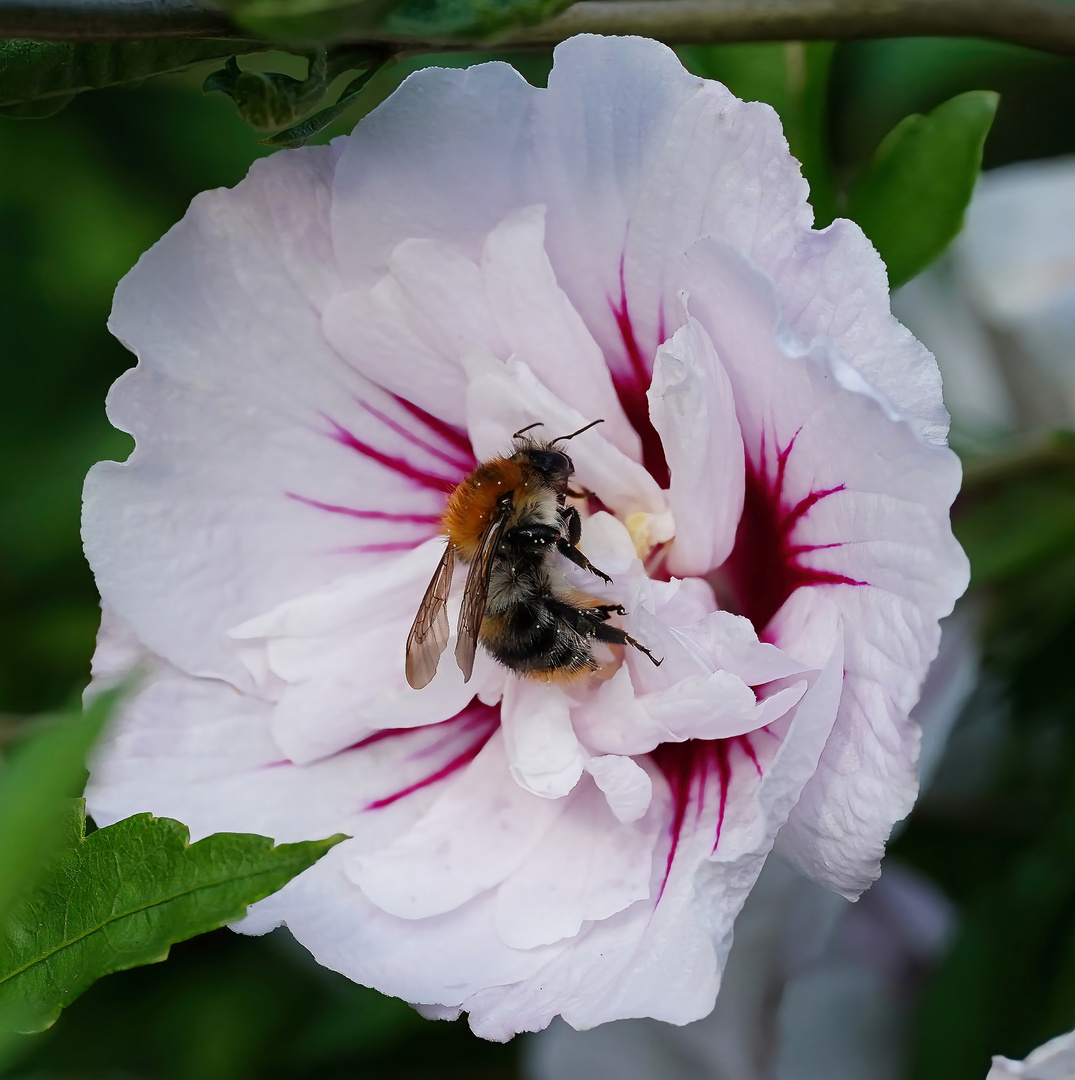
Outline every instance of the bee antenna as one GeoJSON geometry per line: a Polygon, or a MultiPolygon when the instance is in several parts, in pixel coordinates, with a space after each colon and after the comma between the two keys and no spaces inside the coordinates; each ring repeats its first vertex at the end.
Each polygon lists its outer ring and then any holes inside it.
{"type": "Polygon", "coordinates": [[[549,444],[551,446],[557,442],[570,440],[600,423],[604,422],[603,418],[593,421],[568,435],[558,437],[549,444]]]}
{"type": "Polygon", "coordinates": [[[524,433],[531,430],[536,427],[543,426],[543,422],[536,422],[520,429],[512,436],[513,440],[519,439],[524,433]]]}

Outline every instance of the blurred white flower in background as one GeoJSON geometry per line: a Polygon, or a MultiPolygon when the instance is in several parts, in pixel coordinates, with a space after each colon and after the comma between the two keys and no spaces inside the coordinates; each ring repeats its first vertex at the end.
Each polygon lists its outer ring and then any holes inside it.
{"type": "Polygon", "coordinates": [[[1015,430],[1033,432],[1075,423],[1075,158],[1018,163],[982,175],[967,214],[965,228],[945,258],[893,295],[893,310],[935,354],[942,372],[945,399],[956,435],[973,440],[1015,430]]]}
{"type": "Polygon", "coordinates": [[[1023,1061],[1014,1061],[1001,1056],[995,1056],[987,1080],[1009,1080],[1014,1077],[1023,1080],[1075,1080],[1075,1030],[1054,1038],[1035,1050],[1023,1061]]]}

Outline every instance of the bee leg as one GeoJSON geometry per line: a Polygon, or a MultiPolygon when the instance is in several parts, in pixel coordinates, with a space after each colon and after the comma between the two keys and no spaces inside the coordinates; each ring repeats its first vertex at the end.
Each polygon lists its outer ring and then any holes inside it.
{"type": "Polygon", "coordinates": [[[655,666],[660,666],[664,660],[655,658],[652,652],[620,628],[597,622],[592,629],[593,636],[598,640],[613,644],[629,645],[646,655],[655,666]]]}
{"type": "Polygon", "coordinates": [[[558,544],[559,551],[577,565],[599,577],[606,583],[611,583],[612,579],[607,575],[593,566],[577,546],[581,537],[582,527],[580,513],[573,507],[565,507],[560,510],[561,517],[567,529],[567,537],[559,539],[558,544]]]}
{"type": "Polygon", "coordinates": [[[617,604],[607,604],[586,608],[587,612],[591,614],[596,618],[603,622],[607,621],[613,614],[620,615],[624,615],[627,613],[625,608],[621,605],[617,604]]]}
{"type": "Polygon", "coordinates": [[[581,540],[582,528],[581,516],[575,507],[562,506],[559,510],[559,514],[567,530],[567,543],[576,548],[581,540]]]}
{"type": "Polygon", "coordinates": [[[561,538],[557,543],[559,551],[572,562],[600,578],[607,584],[612,582],[612,578],[592,565],[581,551],[570,543],[567,539],[561,538]]]}
{"type": "Polygon", "coordinates": [[[552,543],[558,543],[562,540],[559,530],[553,526],[540,524],[515,527],[506,534],[506,538],[517,544],[521,544],[535,551],[539,551],[552,543]]]}

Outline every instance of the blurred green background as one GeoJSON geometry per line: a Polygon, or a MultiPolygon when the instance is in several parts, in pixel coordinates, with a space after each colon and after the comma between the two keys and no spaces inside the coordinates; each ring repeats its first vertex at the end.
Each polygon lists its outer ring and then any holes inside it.
{"type": "MultiPolygon", "coordinates": [[[[86,683],[98,612],[93,580],[81,557],[78,528],[81,478],[96,459],[125,457],[130,441],[107,425],[102,405],[108,386],[132,360],[105,329],[113,288],[135,261],[182,213],[198,190],[236,183],[263,148],[226,98],[199,92],[211,65],[134,89],[84,94],[57,116],[41,121],[0,120],[0,599],[0,713],[12,717],[53,708],[76,697],[86,683]]],[[[1075,537],[1065,534],[1060,543],[1030,544],[1030,556],[978,579],[988,601],[985,675],[969,710],[999,709],[1002,729],[980,785],[958,808],[923,804],[896,845],[900,856],[932,877],[959,908],[961,930],[925,992],[918,1020],[913,1075],[921,1080],[982,1080],[992,1051],[1020,1057],[1046,1037],[1075,1025],[1075,689],[1065,665],[1075,653],[1075,537]]],[[[509,1077],[518,1074],[518,1045],[488,1045],[470,1036],[464,1024],[427,1023],[407,1008],[319,968],[283,934],[250,940],[222,931],[176,947],[168,963],[108,977],[75,1003],[48,1034],[27,1041],[13,1076],[58,1078],[509,1077]]],[[[986,166],[1075,152],[1075,63],[1012,47],[970,41],[921,39],[843,44],[835,48],[828,90],[815,109],[814,152],[828,156],[837,184],[852,178],[888,130],[907,113],[928,110],[960,91],[984,88],[1001,91],[1000,110],[986,149],[986,166]]],[[[1046,509],[1075,497],[1075,456],[1060,452],[1033,479],[989,484],[964,504],[960,528],[976,565],[996,565],[995,548],[1011,540],[1009,525],[1027,520],[1025,500],[1046,509]]],[[[758,96],[756,75],[782,45],[705,49],[704,66],[745,96],[758,96]]],[[[375,93],[325,134],[344,132],[409,69],[402,64],[379,77],[375,93]]],[[[548,73],[548,55],[511,57],[537,83],[548,73]]]]}

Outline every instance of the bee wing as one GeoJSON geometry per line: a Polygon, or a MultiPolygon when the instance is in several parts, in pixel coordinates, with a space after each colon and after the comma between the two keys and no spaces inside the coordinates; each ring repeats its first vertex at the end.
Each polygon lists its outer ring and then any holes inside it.
{"type": "Polygon", "coordinates": [[[455,556],[453,546],[449,543],[426,590],[409,634],[406,647],[406,678],[412,688],[421,689],[431,681],[436,672],[439,659],[445,648],[449,637],[449,628],[446,606],[453,575],[455,556]]]}
{"type": "Polygon", "coordinates": [[[479,632],[483,619],[487,601],[490,576],[493,563],[499,544],[510,515],[510,505],[498,518],[491,523],[482,537],[477,555],[471,563],[466,581],[458,626],[457,643],[455,653],[458,665],[464,675],[465,683],[471,677],[479,632]]]}

